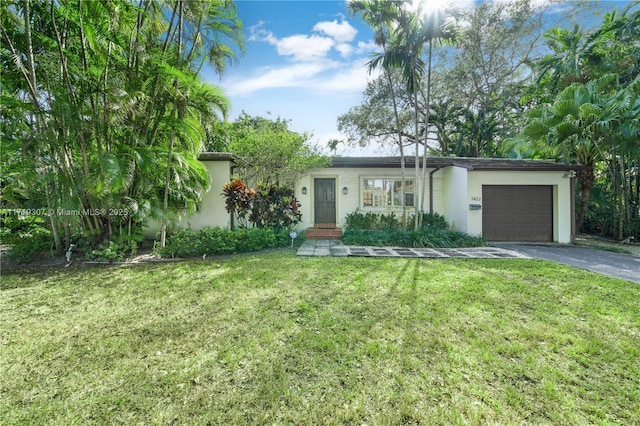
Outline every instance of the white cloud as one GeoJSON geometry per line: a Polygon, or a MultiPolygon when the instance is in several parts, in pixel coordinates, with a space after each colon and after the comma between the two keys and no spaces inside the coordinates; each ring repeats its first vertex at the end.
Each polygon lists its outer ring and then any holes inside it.
{"type": "Polygon", "coordinates": [[[358,31],[347,22],[345,21],[339,22],[336,20],[332,21],[327,21],[319,22],[313,27],[313,31],[323,33],[332,38],[339,43],[346,43],[354,40],[358,31]]]}
{"type": "Polygon", "coordinates": [[[273,45],[277,45],[277,39],[271,31],[263,29],[265,22],[263,21],[259,21],[256,25],[249,27],[249,36],[248,41],[259,41],[266,42],[273,45]]]}
{"type": "Polygon", "coordinates": [[[296,62],[313,61],[328,57],[329,52],[334,48],[342,57],[347,58],[357,49],[349,43],[355,39],[358,31],[347,22],[334,20],[335,21],[324,21],[316,23],[311,30],[321,34],[297,34],[281,38],[276,37],[273,32],[264,28],[265,22],[261,21],[249,28],[249,41],[265,42],[276,47],[277,53],[281,56],[289,57],[296,62]]]}
{"type": "Polygon", "coordinates": [[[375,44],[376,43],[372,40],[366,42],[359,41],[357,44],[357,53],[363,53],[367,54],[381,51],[381,47],[375,44]]]}
{"type": "Polygon", "coordinates": [[[298,63],[286,66],[271,68],[271,67],[260,69],[252,77],[237,77],[229,80],[225,83],[225,87],[230,96],[245,96],[261,90],[277,88],[296,87],[303,87],[308,85],[310,80],[314,78],[317,74],[337,66],[336,62],[328,61],[321,62],[305,63],[298,63]]]}
{"type": "Polygon", "coordinates": [[[333,39],[315,35],[293,35],[278,40],[276,46],[278,54],[282,56],[291,56],[296,61],[310,61],[326,57],[328,53],[334,45],[333,39]]]}
{"type": "Polygon", "coordinates": [[[353,53],[355,49],[354,48],[351,44],[345,43],[341,43],[337,45],[336,44],[335,48],[341,55],[342,57],[347,58],[353,53]]]}
{"type": "Polygon", "coordinates": [[[331,75],[320,81],[315,82],[314,89],[326,92],[333,92],[340,95],[357,94],[361,94],[366,87],[367,82],[375,78],[379,75],[379,70],[373,70],[370,75],[366,63],[367,59],[358,59],[347,66],[341,68],[331,75]]]}

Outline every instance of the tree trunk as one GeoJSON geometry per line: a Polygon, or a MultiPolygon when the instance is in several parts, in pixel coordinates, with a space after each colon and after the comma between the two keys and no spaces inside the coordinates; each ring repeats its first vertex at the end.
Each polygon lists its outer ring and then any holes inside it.
{"type": "Polygon", "coordinates": [[[593,166],[591,163],[586,170],[581,170],[578,174],[579,183],[582,197],[580,211],[578,215],[576,228],[578,232],[579,232],[584,224],[589,203],[590,199],[590,193],[593,186],[595,180],[595,176],[593,166]]]}
{"type": "Polygon", "coordinates": [[[405,227],[407,222],[406,201],[406,171],[404,153],[404,149],[402,141],[402,134],[400,126],[400,121],[393,83],[391,75],[388,69],[386,69],[385,73],[387,77],[389,85],[396,124],[396,128],[398,137],[398,143],[400,155],[401,167],[401,177],[402,181],[401,194],[402,209],[403,213],[402,218],[402,222],[405,227]]]}
{"type": "Polygon", "coordinates": [[[420,171],[419,136],[419,122],[417,89],[416,74],[416,60],[415,55],[412,55],[412,65],[411,63],[412,71],[413,94],[414,110],[414,114],[415,162],[414,166],[415,170],[414,197],[414,230],[418,230],[421,225],[420,211],[419,210],[421,203],[421,192],[420,171]]]}
{"type": "Polygon", "coordinates": [[[422,177],[423,186],[421,199],[420,211],[424,213],[424,201],[426,197],[426,186],[428,147],[429,124],[430,104],[431,75],[432,41],[433,40],[429,40],[428,58],[427,77],[427,89],[425,111],[425,126],[424,147],[423,154],[422,177]]]}

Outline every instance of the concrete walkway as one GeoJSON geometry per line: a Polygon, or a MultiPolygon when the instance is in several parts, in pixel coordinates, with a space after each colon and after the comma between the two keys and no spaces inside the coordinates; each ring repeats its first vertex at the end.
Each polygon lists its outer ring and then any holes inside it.
{"type": "Polygon", "coordinates": [[[343,257],[391,257],[414,258],[528,258],[528,256],[519,252],[503,248],[493,247],[462,248],[450,249],[412,248],[386,247],[356,246],[344,246],[341,241],[335,240],[306,240],[297,251],[297,256],[318,257],[324,256],[343,257]]]}

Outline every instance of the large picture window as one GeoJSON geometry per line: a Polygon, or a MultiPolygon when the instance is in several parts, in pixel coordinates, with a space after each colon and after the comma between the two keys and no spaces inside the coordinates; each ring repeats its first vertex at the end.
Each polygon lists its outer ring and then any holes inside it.
{"type": "Polygon", "coordinates": [[[363,207],[370,207],[414,206],[414,180],[405,180],[404,188],[405,194],[404,205],[402,198],[402,190],[403,184],[401,179],[383,178],[363,178],[362,195],[363,207]]]}

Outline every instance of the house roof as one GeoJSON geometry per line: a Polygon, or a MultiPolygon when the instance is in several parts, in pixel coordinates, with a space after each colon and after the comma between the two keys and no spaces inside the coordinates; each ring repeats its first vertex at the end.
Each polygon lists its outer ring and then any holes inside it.
{"type": "MultiPolygon", "coordinates": [[[[560,171],[579,170],[584,168],[584,166],[565,164],[550,160],[488,158],[450,157],[427,157],[427,166],[432,169],[453,166],[464,168],[468,170],[478,170],[493,171],[497,170],[514,171],[560,171]]],[[[329,167],[336,168],[401,168],[401,156],[389,156],[387,157],[331,157],[331,163],[329,167]]],[[[222,152],[204,152],[199,155],[199,161],[234,161],[233,154],[222,152]]],[[[408,155],[405,159],[406,168],[415,168],[415,158],[408,155]]],[[[418,164],[422,166],[422,158],[418,164]]]]}
{"type": "MultiPolygon", "coordinates": [[[[451,166],[461,167],[470,170],[510,170],[543,171],[565,171],[581,169],[581,166],[564,164],[551,160],[509,159],[485,158],[447,157],[427,157],[427,167],[432,168],[439,168],[451,166]]],[[[401,164],[401,157],[332,157],[330,167],[337,168],[400,168],[401,164]]],[[[415,157],[405,157],[405,167],[410,168],[415,167],[415,157]]],[[[422,158],[418,163],[422,166],[422,158]]]]}
{"type": "Polygon", "coordinates": [[[232,154],[224,152],[203,152],[199,154],[198,159],[201,161],[234,161],[234,157],[232,154]]]}

